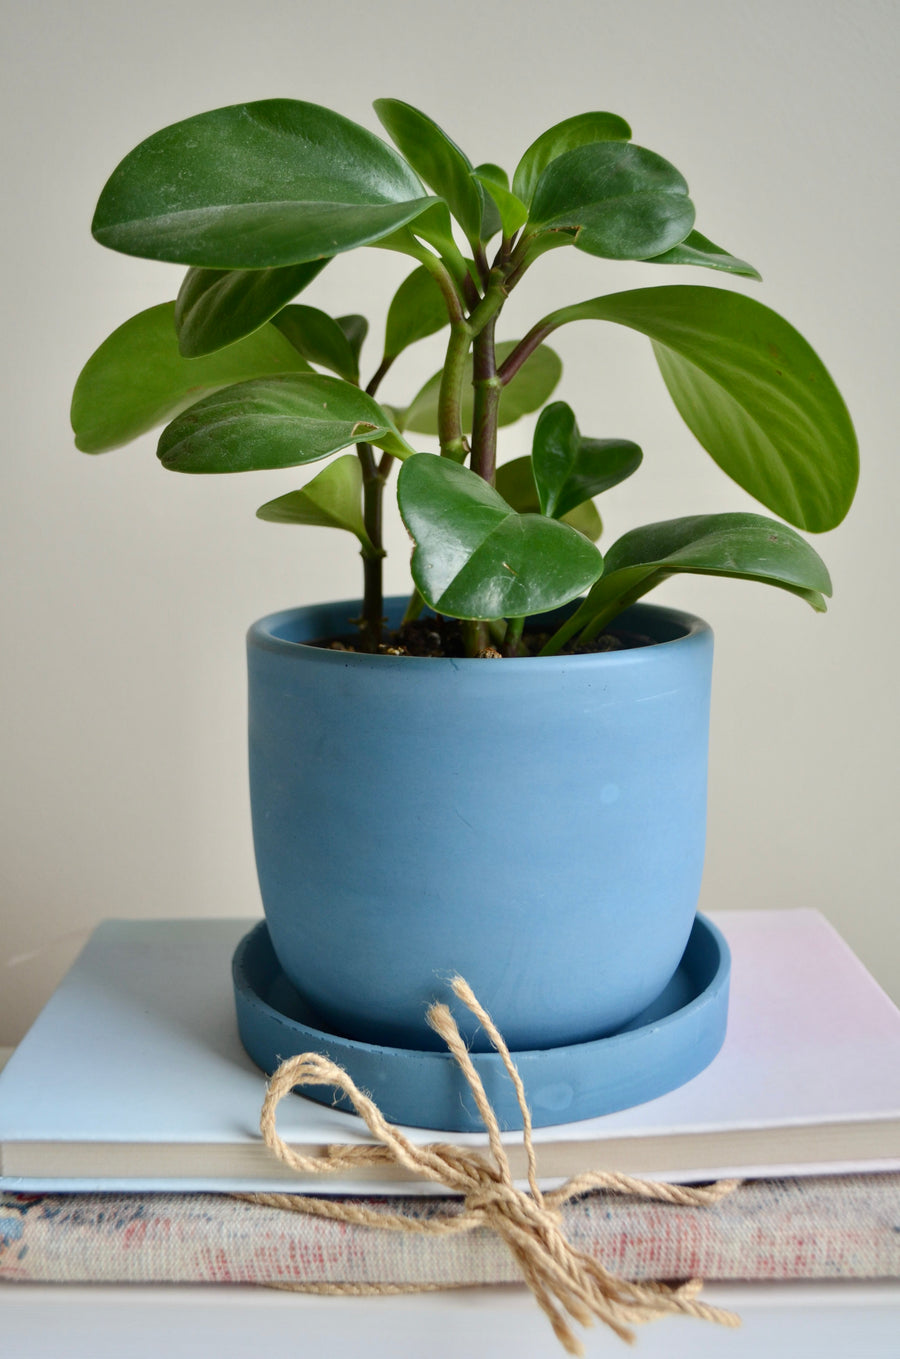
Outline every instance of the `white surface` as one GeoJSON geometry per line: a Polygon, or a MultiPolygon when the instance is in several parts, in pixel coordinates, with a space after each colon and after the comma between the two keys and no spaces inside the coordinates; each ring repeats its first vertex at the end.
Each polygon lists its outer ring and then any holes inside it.
{"type": "MultiPolygon", "coordinates": [[[[278,94],[322,102],[379,131],[370,101],[391,94],[426,108],[474,159],[513,164],[527,143],[552,122],[589,108],[611,108],[631,120],[637,140],[673,160],[690,182],[702,232],[760,266],[763,286],[684,268],[664,278],[744,290],[782,313],[809,338],[837,379],[857,423],[863,454],[862,488],[849,520],[819,546],[833,575],[836,597],[825,619],[792,597],[754,585],[681,577],[658,596],[708,617],[716,631],[708,857],[702,908],[817,905],[836,923],[881,982],[900,1000],[900,935],[896,916],[897,676],[900,634],[894,623],[900,464],[896,454],[897,129],[900,9],[888,0],[757,0],[748,6],[713,0],[570,0],[453,0],[336,0],[317,5],[289,0],[30,1],[1,7],[0,64],[3,285],[3,450],[0,504],[0,690],[0,864],[0,1042],[16,1043],[93,924],[106,916],[258,915],[246,793],[243,635],[250,620],[278,608],[358,591],[359,558],[347,535],[256,522],[256,506],[303,483],[316,469],[216,478],[171,476],[158,468],[154,438],[96,460],[73,450],[66,416],[72,383],[93,348],[129,315],[176,294],[180,269],[119,257],[92,242],[88,228],[100,187],[121,156],[157,128],[207,108],[278,94]]],[[[755,508],[697,448],[672,408],[645,341],[616,327],[582,323],[553,337],[566,366],[558,396],[571,402],[586,434],[631,436],[645,447],[645,468],[602,500],[610,541],[631,526],[676,515],[755,508]]],[[[549,309],[608,291],[664,282],[654,265],[609,264],[563,249],[538,262],[512,300],[502,335],[513,336],[549,309]]],[[[387,298],[411,266],[386,252],[361,251],[327,268],[306,299],[334,313],[362,310],[374,320],[366,367],[375,366],[387,298]]],[[[427,341],[405,355],[383,389],[396,402],[437,367],[437,348],[427,341]]],[[[409,543],[392,519],[390,585],[403,589],[409,543]]],[[[530,422],[503,432],[504,459],[528,451],[530,422]]]]}
{"type": "MultiPolygon", "coordinates": [[[[3,1165],[10,1188],[288,1188],[353,1192],[359,1182],[293,1176],[256,1181],[247,1162],[239,1179],[152,1181],[131,1172],[148,1158],[140,1144],[224,1144],[236,1150],[260,1148],[257,1126],[265,1080],[238,1044],[229,976],[230,953],[249,922],[223,921],[109,922],[102,926],[0,1077],[0,1143],[49,1141],[59,1143],[66,1179],[50,1183],[37,1171],[3,1165]],[[67,1147],[78,1142],[120,1143],[132,1147],[129,1180],[80,1178],[67,1147]]],[[[900,1014],[825,920],[814,911],[800,911],[729,913],[718,918],[733,950],[733,971],[728,1036],[714,1064],[681,1089],[633,1109],[595,1119],[536,1130],[535,1142],[593,1144],[573,1169],[621,1167],[602,1150],[609,1140],[670,1132],[806,1124],[807,1159],[826,1170],[834,1156],[818,1127],[831,1122],[900,1117],[900,1014]]],[[[316,1148],[328,1143],[369,1140],[361,1119],[307,1100],[290,1098],[279,1107],[279,1131],[289,1143],[316,1148]]],[[[678,1178],[706,1178],[725,1174],[790,1173],[789,1163],[759,1165],[702,1161],[678,1178]]],[[[870,1169],[900,1166],[900,1143],[892,1138],[870,1169]]],[[[672,1165],[651,1163],[628,1167],[639,1173],[673,1178],[672,1165]]],[[[459,1134],[453,1141],[484,1146],[481,1134],[459,1134]]],[[[414,1141],[434,1141],[433,1131],[413,1130],[414,1141]]],[[[386,1183],[384,1192],[407,1192],[410,1186],[386,1183]]]]}
{"type": "MultiPolygon", "coordinates": [[[[292,1296],[247,1288],[55,1288],[0,1285],[0,1329],[6,1354],[37,1359],[159,1359],[247,1359],[247,1355],[288,1354],[299,1359],[509,1359],[560,1359],[563,1353],[540,1309],[524,1288],[467,1290],[437,1295],[351,1300],[292,1296]]],[[[644,1359],[896,1359],[900,1320],[900,1284],[847,1283],[709,1285],[703,1297],[742,1315],[743,1327],[735,1331],[687,1319],[669,1319],[639,1328],[636,1352],[644,1359]]],[[[594,1327],[582,1333],[587,1357],[621,1356],[630,1352],[613,1333],[594,1327]]]]}

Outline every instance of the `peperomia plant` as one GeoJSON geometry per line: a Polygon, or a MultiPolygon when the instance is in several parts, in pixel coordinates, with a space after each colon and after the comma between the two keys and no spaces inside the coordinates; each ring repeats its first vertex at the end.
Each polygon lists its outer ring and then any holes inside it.
{"type": "Polygon", "coordinates": [[[157,450],[165,468],[197,474],[302,466],[342,452],[302,488],[261,506],[262,519],[342,528],[358,538],[365,569],[359,647],[372,650],[382,642],[382,496],[396,462],[399,509],[413,541],[411,619],[425,607],[462,621],[467,655],[479,655],[491,644],[518,655],[526,619],[571,604],[567,619],[542,646],[545,653],[594,638],[622,609],[676,571],[754,578],[795,593],[821,611],[831,583],[821,557],[785,523],[747,512],[680,518],[632,530],[601,554],[595,496],[634,473],[642,451],[630,440],[584,436],[568,404],[548,401],[561,375],[561,361],[544,342],[558,327],[579,320],[609,321],[646,334],[680,416],[720,467],[782,521],[816,533],[843,519],[855,492],[859,457],[848,412],[825,368],[805,340],[780,316],[738,291],[669,283],[599,296],[545,315],[519,340],[497,338],[505,299],[545,252],[568,245],[597,258],[697,266],[755,279],[757,271],[700,234],[684,177],[662,157],[633,143],[628,125],[612,113],[586,113],[556,125],[528,146],[511,179],[495,164],[474,165],[428,116],[397,100],[376,101],[376,112],[398,150],[335,112],[300,101],[274,100],[224,108],[188,119],[152,135],[122,161],[101,193],[92,228],[98,242],[125,253],[190,266],[176,299],[133,316],[96,351],[78,379],[71,412],[78,448],[97,453],[120,445],[168,419],[157,450]],[[401,252],[417,262],[389,305],[382,357],[363,386],[360,352],[368,327],[362,315],[338,317],[293,301],[335,255],[364,245],[401,252]],[[448,335],[444,367],[401,409],[375,399],[384,376],[409,346],[444,329],[448,335]],[[540,408],[530,456],[497,466],[498,428],[540,408]],[[438,435],[440,454],[415,450],[418,434],[438,435]]]}

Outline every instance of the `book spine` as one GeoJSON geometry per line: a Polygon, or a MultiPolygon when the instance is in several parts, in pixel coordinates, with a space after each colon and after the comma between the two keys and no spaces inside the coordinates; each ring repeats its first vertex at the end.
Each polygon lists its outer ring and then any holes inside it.
{"type": "MultiPolygon", "coordinates": [[[[7,1194],[0,1194],[0,1279],[49,1283],[365,1283],[462,1285],[519,1282],[519,1271],[501,1241],[484,1228],[452,1236],[426,1236],[358,1226],[252,1204],[220,1194],[7,1194]]],[[[713,1208],[683,1208],[594,1192],[564,1210],[566,1232],[572,1242],[616,1274],[633,1279],[702,1277],[712,1280],[870,1278],[900,1276],[900,1173],[749,1182],[713,1208]]],[[[392,1199],[384,1209],[423,1219],[458,1210],[452,1199],[392,1199]]],[[[384,1200],[364,1200],[377,1208],[384,1200]]]]}

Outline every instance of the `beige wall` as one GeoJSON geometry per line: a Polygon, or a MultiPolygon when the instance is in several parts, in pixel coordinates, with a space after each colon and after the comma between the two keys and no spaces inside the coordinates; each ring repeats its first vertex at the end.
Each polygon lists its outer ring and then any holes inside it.
{"type": "MultiPolygon", "coordinates": [[[[331,105],[373,128],[372,98],[394,95],[425,107],[474,158],[513,163],[526,144],[549,123],[591,107],[625,114],[640,141],[670,157],[689,177],[704,232],[758,264],[767,282],[753,293],[788,316],[813,342],[839,381],[856,419],[865,459],[860,495],[848,522],[819,545],[835,576],[835,603],[825,620],[778,592],[717,581],[669,583],[665,596],[708,617],[718,633],[705,908],[818,906],[837,924],[885,986],[900,996],[900,936],[895,885],[897,593],[896,308],[898,14],[893,3],[772,0],[738,6],[708,0],[410,3],[195,0],[185,3],[33,3],[6,9],[0,46],[3,272],[2,674],[3,678],[0,832],[0,1043],[16,1041],[92,925],[103,916],[257,915],[245,785],[243,633],[250,619],[281,606],[357,591],[357,560],[340,535],[272,527],[253,520],[256,505],[303,480],[292,472],[211,480],[167,476],[156,465],[153,439],[95,461],[73,451],[66,418],[70,386],[91,349],[128,315],[176,293],[179,270],[117,257],[91,242],[88,224],[100,186],[120,156],[157,127],[212,106],[270,96],[295,96],[331,105]]],[[[590,434],[630,434],[646,448],[643,473],[607,499],[609,533],[655,518],[750,505],[696,448],[671,408],[642,339],[584,326],[562,331],[557,345],[568,367],[561,390],[590,434]]],[[[554,305],[660,279],[651,266],[618,266],[563,251],[541,263],[509,309],[513,330],[554,305]]],[[[408,266],[384,253],[362,252],[326,270],[308,300],[335,312],[362,309],[376,319],[408,266]]],[[[398,399],[437,362],[426,345],[383,390],[398,399]]],[[[391,584],[403,589],[407,547],[395,525],[391,584]]],[[[527,447],[528,431],[509,434],[510,455],[527,447]]]]}

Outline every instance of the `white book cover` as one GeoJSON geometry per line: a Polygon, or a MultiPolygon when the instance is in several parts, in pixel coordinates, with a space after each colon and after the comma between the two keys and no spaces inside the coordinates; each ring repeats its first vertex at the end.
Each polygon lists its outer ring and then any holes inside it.
{"type": "MultiPolygon", "coordinates": [[[[353,1178],[301,1177],[285,1169],[263,1145],[257,1128],[266,1079],[246,1055],[238,1040],[230,976],[231,954],[252,921],[229,920],[109,921],[101,924],[0,1075],[0,1187],[15,1190],[181,1190],[403,1193],[432,1191],[430,1186],[374,1171],[353,1178]]],[[[534,1132],[540,1167],[547,1184],[586,1169],[609,1169],[673,1180],[900,1168],[900,1013],[828,922],[815,910],[721,912],[712,917],[728,939],[733,958],[728,1031],[723,1050],[707,1069],[680,1089],[626,1111],[534,1132]]],[[[279,1130],[287,1142],[309,1153],[332,1144],[369,1142],[371,1136],[358,1117],[294,1096],[279,1106],[279,1130]]],[[[504,1134],[514,1166],[521,1163],[521,1134],[504,1134]]],[[[407,1130],[415,1142],[447,1140],[431,1130],[407,1130]]],[[[480,1134],[452,1134],[459,1145],[484,1145],[480,1134]]]]}

